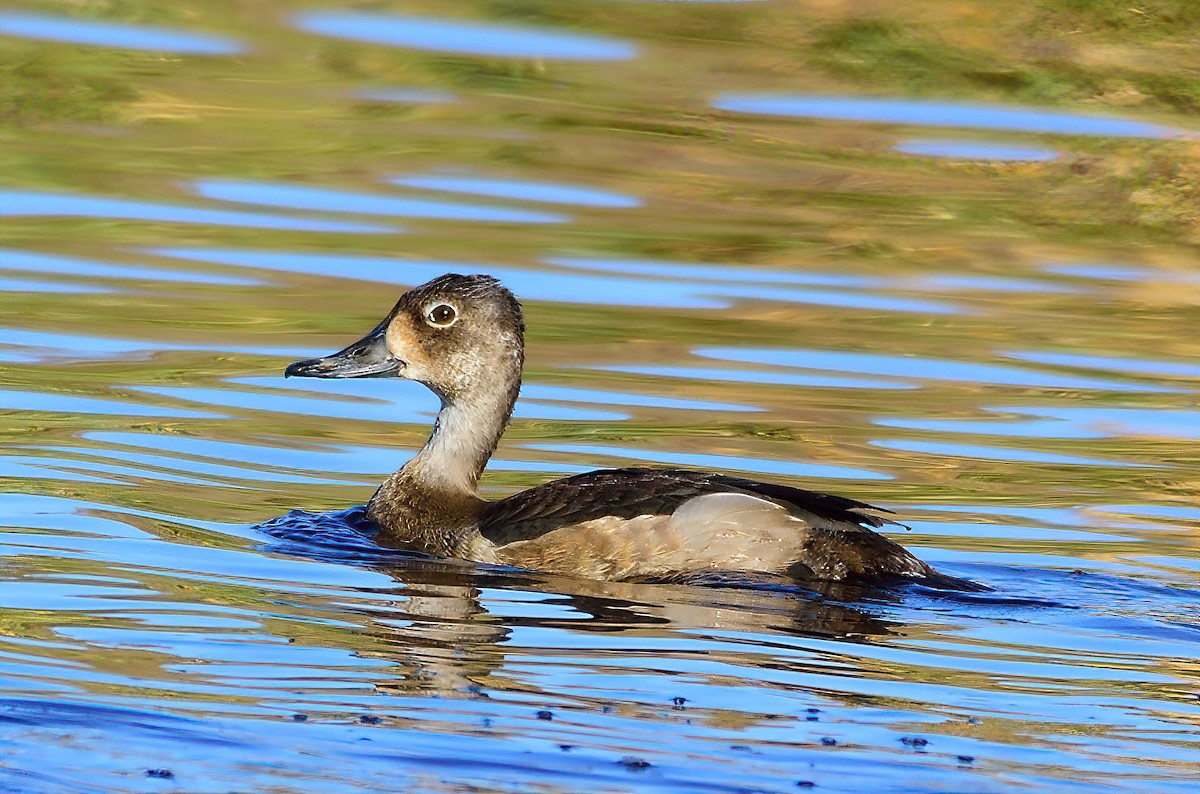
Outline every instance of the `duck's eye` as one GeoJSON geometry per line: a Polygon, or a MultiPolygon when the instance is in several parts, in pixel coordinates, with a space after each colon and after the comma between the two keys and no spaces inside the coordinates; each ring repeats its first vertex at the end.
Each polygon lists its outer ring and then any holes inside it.
{"type": "Polygon", "coordinates": [[[451,306],[447,304],[438,304],[427,312],[427,320],[430,325],[437,327],[447,327],[451,325],[456,321],[457,317],[455,309],[451,306]]]}

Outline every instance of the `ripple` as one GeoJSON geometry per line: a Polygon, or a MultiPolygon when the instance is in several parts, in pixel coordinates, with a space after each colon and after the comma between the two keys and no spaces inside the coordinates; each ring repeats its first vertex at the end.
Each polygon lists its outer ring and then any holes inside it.
{"type": "Polygon", "coordinates": [[[217,462],[223,467],[234,461],[261,470],[301,471],[330,473],[375,474],[393,468],[394,452],[386,448],[354,447],[343,445],[319,445],[300,449],[293,445],[260,445],[172,435],[122,432],[90,432],[83,435],[84,439],[108,445],[168,453],[163,459],[181,462],[180,455],[217,462]]]}
{"type": "MultiPolygon", "coordinates": [[[[349,255],[232,250],[176,248],[155,248],[148,251],[157,255],[218,264],[243,266],[407,286],[415,286],[448,272],[486,272],[502,281],[522,299],[556,301],[578,304],[691,308],[721,308],[729,304],[710,298],[696,297],[680,292],[678,285],[665,282],[638,282],[627,279],[586,277],[519,269],[508,266],[482,265],[473,263],[412,261],[349,255]]],[[[390,307],[380,305],[381,316],[390,307]]]]}
{"type": "Polygon", "coordinates": [[[211,199],[293,209],[341,212],[427,219],[441,219],[509,223],[563,223],[569,220],[567,216],[539,211],[453,203],[369,193],[274,183],[211,179],[194,182],[198,194],[211,199]]]}
{"type": "Polygon", "coordinates": [[[1156,518],[1166,518],[1174,520],[1192,521],[1200,521],[1200,508],[1189,506],[1167,505],[1114,505],[1098,505],[1090,509],[1100,512],[1108,512],[1156,518]]]}
{"type": "Polygon", "coordinates": [[[940,381],[974,383],[1041,388],[1126,391],[1169,392],[1178,391],[1169,388],[1031,371],[1009,366],[940,359],[833,351],[785,349],[777,350],[729,349],[710,349],[694,350],[698,356],[750,363],[940,381]]]}
{"type": "Polygon", "coordinates": [[[242,52],[246,49],[242,43],[232,38],[174,30],[167,28],[71,17],[66,17],[26,12],[2,11],[0,15],[0,35],[130,49],[154,50],[197,55],[229,55],[242,52]]]}
{"type": "Polygon", "coordinates": [[[987,161],[1045,162],[1057,159],[1060,153],[1052,149],[979,141],[931,140],[909,140],[897,144],[892,148],[897,152],[929,157],[987,161]]]}
{"type": "Polygon", "coordinates": [[[529,383],[524,383],[521,389],[522,399],[580,402],[602,405],[616,405],[676,410],[707,411],[724,413],[731,412],[759,412],[766,410],[759,407],[726,403],[606,391],[529,383]]]}
{"type": "Polygon", "coordinates": [[[80,294],[113,292],[112,290],[102,287],[93,285],[71,284],[57,282],[37,281],[22,279],[0,278],[0,291],[9,292],[48,293],[67,293],[80,294]]]}
{"type": "MultiPolygon", "coordinates": [[[[438,721],[421,716],[414,730],[393,730],[391,711],[410,711],[399,693],[368,698],[372,680],[405,687],[404,679],[383,669],[379,660],[359,659],[308,643],[296,643],[294,661],[281,658],[287,649],[259,641],[246,646],[263,651],[263,661],[239,658],[214,666],[176,667],[205,644],[218,647],[234,642],[235,634],[170,632],[108,633],[90,626],[64,631],[91,646],[134,656],[148,651],[175,663],[157,686],[173,694],[171,707],[189,715],[162,714],[151,699],[117,698],[122,707],[46,699],[7,699],[0,704],[0,739],[22,750],[39,748],[35,762],[23,751],[9,767],[16,787],[54,783],[53,791],[126,790],[133,770],[168,768],[177,781],[203,781],[208,791],[262,790],[317,781],[331,794],[428,789],[432,779],[460,788],[486,789],[519,772],[523,785],[546,791],[562,790],[566,780],[572,790],[625,790],[632,774],[618,763],[623,755],[638,753],[653,758],[656,788],[712,794],[778,790],[789,777],[788,762],[816,763],[824,755],[803,747],[790,751],[790,759],[768,758],[754,768],[737,768],[733,758],[678,758],[668,740],[694,739],[686,729],[654,730],[636,718],[609,718],[622,733],[602,751],[576,758],[557,747],[564,740],[585,741],[596,721],[586,711],[571,710],[572,724],[538,725],[526,695],[509,705],[494,704],[485,709],[459,701],[438,721]],[[253,665],[258,680],[292,681],[295,695],[235,679],[222,686],[213,677],[232,665],[253,665]],[[204,713],[202,703],[237,693],[253,694],[273,706],[265,709],[237,708],[223,714],[204,713]],[[315,692],[318,680],[335,681],[334,670],[347,682],[362,678],[358,692],[315,692]],[[96,766],[94,759],[105,755],[115,733],[126,739],[120,762],[96,766]],[[512,728],[499,732],[479,731],[478,724],[485,714],[499,717],[512,728]],[[375,728],[346,717],[347,708],[378,723],[375,728]],[[512,748],[516,734],[531,746],[516,756],[512,748]],[[286,720],[297,709],[313,718],[300,724],[286,720]],[[202,680],[199,698],[183,682],[202,680]],[[347,769],[354,769],[353,782],[342,785],[347,769]]],[[[918,768],[905,779],[921,787],[946,788],[951,771],[918,768]]],[[[858,778],[882,786],[901,766],[881,759],[858,778]]],[[[605,685],[624,682],[641,689],[645,672],[612,670],[599,676],[605,685]]],[[[418,672],[432,677],[453,666],[429,661],[418,672]]],[[[141,691],[133,677],[106,677],[105,681],[141,691]]],[[[830,779],[850,773],[843,764],[831,763],[830,779]]],[[[737,735],[721,729],[722,740],[737,735]]]]}
{"type": "MultiPolygon", "coordinates": [[[[246,488],[248,483],[291,483],[304,484],[345,482],[330,476],[331,470],[325,470],[317,477],[300,475],[257,467],[248,459],[231,457],[213,460],[188,460],[178,457],[178,450],[172,450],[172,455],[148,454],[142,451],[104,447],[79,447],[42,445],[31,448],[67,456],[71,461],[81,461],[91,469],[98,468],[110,473],[130,474],[141,479],[154,479],[203,485],[229,487],[228,481],[235,481],[233,487],[246,488]],[[119,469],[111,465],[96,466],[100,460],[119,461],[133,466],[119,469]],[[211,478],[216,477],[218,481],[181,476],[180,472],[211,478]],[[244,461],[245,465],[233,465],[234,460],[244,461]]],[[[84,437],[112,444],[126,442],[128,446],[136,446],[137,434],[105,433],[88,433],[84,437]]],[[[249,445],[230,444],[230,451],[244,452],[257,449],[249,445]]]]}
{"type": "MultiPolygon", "coordinates": [[[[1002,421],[975,421],[960,419],[900,419],[896,417],[884,417],[875,421],[876,425],[883,427],[899,427],[916,431],[925,431],[941,433],[962,433],[974,435],[1002,435],[1009,438],[1088,439],[1105,438],[1107,434],[1056,420],[1024,422],[1002,421]]],[[[1001,410],[993,408],[985,410],[1001,410]]]]}
{"type": "Polygon", "coordinates": [[[458,97],[450,92],[431,88],[394,86],[366,88],[354,92],[353,97],[369,101],[402,104],[450,104],[458,101],[458,97]]]}
{"type": "MultiPolygon", "coordinates": [[[[98,476],[94,473],[86,474],[77,470],[80,464],[76,462],[69,463],[30,456],[20,456],[7,453],[0,453],[0,477],[12,479],[24,479],[38,481],[44,480],[115,485],[122,485],[120,481],[98,476]]],[[[5,556],[6,552],[0,542],[0,556],[5,556]]],[[[0,533],[0,541],[4,537],[0,533]]]]}
{"type": "Polygon", "coordinates": [[[719,309],[727,307],[738,298],[765,300],[778,299],[850,307],[860,307],[901,311],[931,311],[935,313],[953,313],[953,309],[940,304],[880,296],[797,290],[783,290],[766,286],[682,284],[674,280],[607,277],[593,274],[547,272],[490,264],[414,261],[346,255],[176,248],[154,248],[146,251],[157,255],[227,265],[236,265],[410,286],[419,284],[448,272],[486,272],[502,281],[522,299],[605,305],[719,309]]]}
{"type": "Polygon", "coordinates": [[[691,263],[664,262],[659,260],[606,259],[587,257],[554,256],[543,259],[547,263],[576,269],[646,276],[658,276],[687,281],[710,281],[755,284],[830,286],[867,288],[880,286],[886,283],[879,279],[832,273],[785,271],[772,271],[750,268],[691,263]]]}
{"type": "Polygon", "coordinates": [[[1159,125],[1116,118],[1056,112],[1024,108],[849,96],[809,95],[729,94],[717,98],[712,104],[717,110],[763,115],[831,119],[877,123],[992,129],[1041,133],[1150,138],[1176,137],[1186,134],[1181,130],[1159,125]]]}
{"type": "Polygon", "coordinates": [[[913,521],[906,518],[903,523],[916,534],[939,537],[972,538],[995,540],[1016,540],[1028,542],[1057,542],[1120,543],[1139,542],[1136,538],[1093,531],[1038,527],[1023,525],[913,521]]]}
{"type": "Polygon", "coordinates": [[[1193,285],[1200,284],[1200,275],[1186,271],[1111,264],[1089,263],[1052,263],[1041,267],[1046,272],[1079,278],[1109,281],[1193,285]]]}
{"type": "Polygon", "coordinates": [[[81,416],[90,414],[147,417],[182,418],[222,418],[217,414],[181,409],[167,408],[136,403],[128,403],[96,398],[54,393],[0,390],[0,408],[8,410],[75,414],[81,416]]]}
{"type": "Polygon", "coordinates": [[[26,348],[36,351],[37,355],[28,356],[28,361],[43,361],[53,358],[89,360],[105,357],[129,357],[135,354],[147,355],[161,351],[208,351],[231,352],[253,355],[300,357],[307,351],[300,348],[273,348],[262,346],[242,346],[217,343],[184,345],[157,341],[124,339],[6,328],[0,328],[0,345],[26,348]]]}
{"type": "Polygon", "coordinates": [[[253,286],[264,285],[264,281],[223,275],[161,270],[148,267],[134,267],[104,263],[77,257],[12,249],[0,249],[0,268],[16,270],[52,273],[78,277],[88,277],[179,282],[200,284],[253,286]]]}
{"type": "Polygon", "coordinates": [[[621,39],[521,26],[428,17],[345,11],[306,11],[296,15],[294,24],[301,29],[322,35],[412,49],[459,53],[470,55],[558,60],[597,61],[628,60],[636,55],[635,46],[621,39]]]}
{"type": "Polygon", "coordinates": [[[934,274],[914,279],[903,279],[898,282],[900,286],[925,290],[938,291],[956,290],[1020,294],[1079,294],[1085,292],[1083,288],[1030,279],[967,274],[934,274]]]}
{"type": "Polygon", "coordinates": [[[1036,363],[1088,369],[1106,370],[1114,372],[1188,378],[1200,378],[1200,365],[1188,364],[1180,362],[1150,360],[1091,355],[1030,351],[1006,352],[1007,356],[1036,363]]]}
{"type": "Polygon", "coordinates": [[[860,308],[878,312],[911,312],[915,314],[967,314],[966,309],[947,303],[894,295],[867,293],[849,290],[841,291],[809,289],[799,289],[788,287],[750,287],[746,285],[722,284],[717,288],[696,288],[697,291],[735,299],[766,301],[783,301],[793,303],[810,303],[817,306],[830,306],[838,308],[860,308]]]}
{"type": "MultiPolygon", "coordinates": [[[[230,378],[230,383],[257,388],[301,391],[310,396],[317,392],[337,398],[352,398],[361,403],[370,403],[384,408],[399,407],[409,416],[420,416],[419,423],[427,423],[440,406],[436,397],[423,385],[400,379],[346,379],[314,382],[276,378],[230,378]]],[[[555,387],[533,387],[534,396],[523,392],[514,409],[514,418],[567,421],[622,421],[630,418],[626,414],[589,408],[578,408],[544,404],[536,401],[538,392],[546,399],[559,401],[597,403],[607,406],[618,405],[636,405],[642,403],[637,397],[555,387]]],[[[383,421],[396,421],[384,419],[380,411],[364,408],[365,412],[383,421]]]]}
{"type": "MultiPolygon", "coordinates": [[[[60,497],[15,493],[0,494],[0,503],[9,526],[19,528],[57,528],[65,532],[106,537],[147,537],[146,533],[127,524],[99,515],[105,506],[98,503],[60,497]]],[[[5,637],[0,642],[13,641],[13,637],[5,637]]]]}
{"type": "MultiPolygon", "coordinates": [[[[7,328],[0,328],[0,345],[39,349],[48,353],[86,359],[100,356],[121,355],[152,350],[158,347],[158,343],[114,339],[7,328]]],[[[39,361],[39,356],[31,359],[39,361]]]]}
{"type": "Polygon", "coordinates": [[[723,297],[769,301],[773,300],[851,309],[940,315],[963,314],[967,312],[961,308],[947,303],[928,300],[862,292],[805,290],[781,287],[761,288],[733,285],[723,285],[708,291],[723,297]]]}
{"type": "MultiPolygon", "coordinates": [[[[247,389],[225,388],[136,386],[132,390],[213,406],[338,419],[413,424],[430,424],[438,409],[437,399],[420,384],[396,379],[348,379],[329,382],[323,381],[303,385],[284,380],[282,374],[275,378],[239,378],[228,381],[229,385],[251,387],[247,389]]],[[[625,413],[539,404],[519,401],[514,412],[515,418],[563,421],[595,421],[618,422],[630,418],[625,413]]]]}
{"type": "MultiPolygon", "coordinates": [[[[179,467],[169,467],[171,471],[148,469],[141,465],[130,466],[106,462],[105,458],[121,460],[121,456],[94,455],[90,450],[77,447],[61,446],[30,446],[31,450],[54,453],[57,457],[44,456],[4,457],[0,469],[7,476],[56,480],[93,482],[119,486],[145,486],[148,482],[164,482],[212,487],[222,484],[208,479],[201,479],[179,474],[179,467]],[[89,474],[82,476],[79,470],[84,467],[89,474]],[[29,470],[25,471],[14,470],[14,466],[29,470]],[[101,474],[110,476],[101,478],[101,474]]],[[[144,463],[130,456],[124,460],[137,464],[144,463]]]]}
{"type": "Polygon", "coordinates": [[[1028,421],[976,421],[957,419],[914,419],[885,417],[875,419],[874,423],[880,426],[938,432],[965,434],[994,435],[1017,438],[1078,439],[1091,439],[1104,438],[1107,434],[1089,428],[1062,422],[1058,420],[1028,421]]]}
{"type": "Polygon", "coordinates": [[[890,475],[859,469],[823,464],[746,458],[731,456],[694,453],[678,453],[593,445],[559,444],[521,444],[523,448],[576,455],[615,457],[637,461],[671,464],[719,470],[727,470],[788,476],[868,480],[883,480],[892,479],[890,475]]]}
{"type": "MultiPolygon", "coordinates": [[[[60,627],[58,633],[65,638],[82,641],[93,647],[133,650],[150,650],[182,658],[197,657],[201,648],[205,659],[217,662],[240,662],[277,665],[283,667],[310,668],[318,670],[341,667],[354,668],[373,667],[387,664],[385,660],[359,658],[340,649],[288,644],[284,639],[268,635],[252,638],[244,633],[226,634],[211,632],[188,632],[167,630],[89,626],[60,627]]],[[[136,607],[137,600],[126,601],[136,607]]]]}
{"type": "Polygon", "coordinates": [[[881,425],[944,432],[1063,439],[1089,439],[1119,437],[1144,437],[1189,440],[1200,439],[1200,411],[1129,408],[1050,407],[1003,407],[981,409],[1001,413],[1049,417],[1048,421],[1019,422],[993,421],[880,419],[875,421],[881,425]]]}
{"type": "MultiPolygon", "coordinates": [[[[116,432],[89,432],[82,437],[106,446],[91,450],[92,454],[121,455],[131,461],[177,468],[194,473],[224,476],[247,476],[255,480],[283,482],[329,481],[329,475],[369,475],[371,482],[392,472],[412,456],[413,452],[392,447],[338,444],[261,445],[159,434],[116,432]]],[[[498,459],[488,465],[493,470],[576,472],[586,468],[555,463],[517,461],[498,459]]],[[[359,476],[355,481],[366,481],[359,476]]]]}
{"type": "Polygon", "coordinates": [[[705,265],[635,260],[608,260],[574,257],[548,257],[545,262],[578,270],[621,273],[637,276],[670,278],[680,288],[687,288],[699,295],[709,295],[733,300],[740,299],[785,301],[848,308],[933,314],[962,314],[961,308],[946,303],[852,290],[829,290],[799,289],[791,285],[810,285],[852,287],[884,286],[881,281],[860,277],[821,273],[776,272],[705,265]]]}
{"type": "Polygon", "coordinates": [[[227,211],[139,201],[67,194],[24,191],[0,191],[0,203],[4,208],[0,216],[72,216],[225,226],[236,226],[269,229],[321,232],[362,233],[391,233],[396,231],[390,227],[359,223],[313,220],[261,213],[227,211]]]}
{"type": "MultiPolygon", "coordinates": [[[[168,570],[176,580],[215,581],[264,588],[270,591],[313,594],[331,585],[345,598],[355,602],[387,597],[370,592],[394,590],[395,581],[386,575],[372,571],[287,558],[264,556],[249,550],[165,542],[153,534],[131,525],[131,519],[146,518],[215,532],[236,528],[250,540],[259,538],[245,527],[189,520],[133,509],[116,509],[111,506],[84,501],[60,499],[37,504],[34,515],[16,525],[20,527],[60,529],[52,534],[21,534],[0,530],[0,542],[32,550],[49,547],[67,557],[74,556],[112,562],[127,576],[135,577],[148,570],[157,574],[168,570]],[[87,518],[86,528],[78,531],[61,532],[61,524],[75,525],[87,518]],[[94,514],[80,517],[76,511],[94,514]]],[[[170,603],[172,608],[191,612],[226,611],[230,608],[187,601],[170,603]]],[[[144,600],[136,604],[111,603],[108,607],[124,611],[152,605],[144,600]]]]}
{"type": "Polygon", "coordinates": [[[511,180],[476,178],[461,176],[429,175],[391,178],[389,182],[399,186],[536,202],[610,208],[634,208],[642,206],[643,202],[639,199],[613,192],[562,184],[521,180],[511,180]]]}
{"type": "Polygon", "coordinates": [[[978,458],[995,461],[1135,468],[1145,468],[1146,464],[1130,463],[1008,448],[998,448],[986,446],[903,440],[869,441],[874,446],[901,451],[921,453],[941,456],[978,458]]]}
{"type": "Polygon", "coordinates": [[[698,380],[827,388],[876,389],[914,389],[920,387],[909,383],[890,381],[755,370],[723,369],[704,367],[630,366],[597,366],[590,369],[616,372],[698,380]]]}
{"type": "Polygon", "coordinates": [[[998,516],[1011,517],[1066,527],[1074,527],[1101,526],[1107,528],[1119,527],[1133,529],[1155,528],[1151,524],[1117,524],[1107,519],[1099,520],[1086,509],[1082,507],[1060,508],[1032,507],[1017,505],[970,504],[938,505],[908,505],[907,510],[927,510],[942,513],[966,513],[987,516],[998,516]]]}

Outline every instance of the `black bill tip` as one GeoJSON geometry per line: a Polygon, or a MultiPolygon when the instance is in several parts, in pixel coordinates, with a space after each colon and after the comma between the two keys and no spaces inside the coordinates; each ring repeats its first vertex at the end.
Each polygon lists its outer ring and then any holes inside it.
{"type": "Polygon", "coordinates": [[[327,377],[329,376],[319,374],[321,362],[325,360],[317,358],[300,361],[288,365],[284,372],[284,377],[286,378],[294,376],[299,377],[327,377]]]}
{"type": "Polygon", "coordinates": [[[404,363],[390,356],[367,357],[337,354],[326,357],[299,361],[288,366],[283,373],[285,377],[306,377],[331,379],[342,378],[387,377],[398,375],[403,368],[404,363]]]}

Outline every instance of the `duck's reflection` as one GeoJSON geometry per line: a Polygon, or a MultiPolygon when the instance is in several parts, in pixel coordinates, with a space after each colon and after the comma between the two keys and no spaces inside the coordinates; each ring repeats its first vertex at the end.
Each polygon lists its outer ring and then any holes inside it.
{"type": "Polygon", "coordinates": [[[420,560],[372,566],[396,580],[399,588],[385,615],[372,615],[371,632],[389,648],[387,655],[404,673],[380,685],[383,689],[447,697],[485,697],[487,689],[512,687],[509,678],[496,676],[510,654],[528,655],[528,647],[506,647],[515,631],[528,627],[575,633],[633,633],[649,639],[675,637],[680,633],[755,636],[785,634],[853,641],[890,633],[892,624],[841,601],[862,596],[860,588],[849,594],[844,587],[817,592],[777,583],[724,583],[719,587],[682,583],[617,583],[548,576],[522,571],[482,571],[470,566],[420,560]]]}

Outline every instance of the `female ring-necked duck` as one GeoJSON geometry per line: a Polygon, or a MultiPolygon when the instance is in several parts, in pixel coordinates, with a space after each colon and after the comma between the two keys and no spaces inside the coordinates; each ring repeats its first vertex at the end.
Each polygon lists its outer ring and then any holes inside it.
{"type": "Polygon", "coordinates": [[[369,503],[368,516],[385,530],[385,543],[445,556],[605,580],[668,579],[703,573],[760,572],[806,578],[865,582],[907,579],[950,589],[979,589],[976,584],[940,574],[873,529],[892,522],[868,511],[886,512],[851,499],[715,473],[649,468],[600,470],[559,479],[497,501],[485,501],[477,495],[477,483],[510,418],[520,388],[524,352],[522,311],[514,295],[491,276],[447,274],[405,293],[384,320],[361,340],[330,356],[297,362],[286,368],[285,376],[335,378],[396,376],[421,382],[439,396],[442,406],[425,447],[382,484],[369,503]]]}

